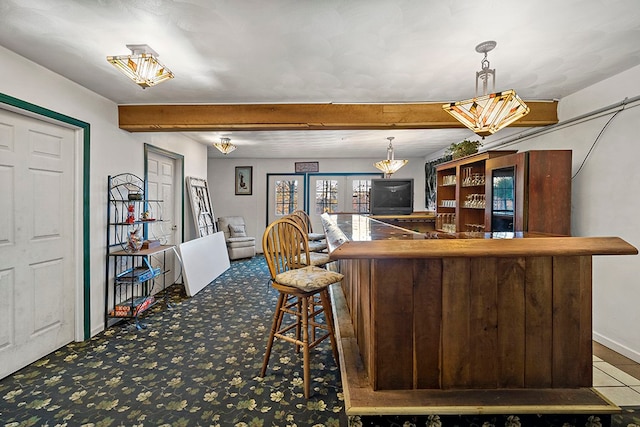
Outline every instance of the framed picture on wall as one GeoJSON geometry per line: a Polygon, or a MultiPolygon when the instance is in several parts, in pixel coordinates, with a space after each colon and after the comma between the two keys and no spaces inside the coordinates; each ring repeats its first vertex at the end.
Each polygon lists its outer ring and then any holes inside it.
{"type": "Polygon", "coordinates": [[[319,172],[319,162],[295,162],[295,171],[296,173],[300,173],[319,172]]]}
{"type": "Polygon", "coordinates": [[[252,166],[235,166],[235,195],[252,195],[252,166]]]}

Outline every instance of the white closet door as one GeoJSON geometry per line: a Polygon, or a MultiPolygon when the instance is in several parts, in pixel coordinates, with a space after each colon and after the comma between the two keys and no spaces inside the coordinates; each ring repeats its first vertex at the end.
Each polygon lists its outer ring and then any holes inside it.
{"type": "Polygon", "coordinates": [[[75,199],[75,146],[73,130],[0,109],[0,372],[1,379],[72,341],[74,337],[76,270],[74,255],[74,222],[82,219],[74,217],[75,204],[82,202],[75,199]]]}
{"type": "MultiPolygon", "coordinates": [[[[147,191],[146,198],[150,200],[161,200],[161,203],[150,203],[151,214],[159,221],[148,224],[148,238],[158,240],[165,245],[176,245],[180,243],[176,238],[180,227],[176,213],[176,201],[179,199],[176,194],[176,182],[177,160],[149,150],[147,158],[147,191]]],[[[180,273],[180,265],[176,263],[172,252],[167,252],[162,255],[169,257],[161,263],[173,273],[166,277],[167,285],[174,283],[180,273]]],[[[159,286],[154,292],[162,290],[159,286]]]]}

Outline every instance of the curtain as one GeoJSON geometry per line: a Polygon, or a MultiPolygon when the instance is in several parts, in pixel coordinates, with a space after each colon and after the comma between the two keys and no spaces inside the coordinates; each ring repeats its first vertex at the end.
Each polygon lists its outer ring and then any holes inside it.
{"type": "Polygon", "coordinates": [[[436,211],[436,199],[437,181],[436,166],[442,163],[452,160],[452,155],[448,155],[438,159],[425,163],[425,205],[428,211],[436,211]]]}

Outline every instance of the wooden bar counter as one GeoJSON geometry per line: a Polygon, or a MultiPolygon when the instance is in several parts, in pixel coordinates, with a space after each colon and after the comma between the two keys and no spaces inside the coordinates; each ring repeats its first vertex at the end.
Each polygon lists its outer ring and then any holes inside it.
{"type": "Polygon", "coordinates": [[[486,413],[518,410],[530,413],[553,412],[578,412],[610,413],[617,408],[592,389],[592,255],[636,255],[638,250],[618,237],[553,237],[539,234],[507,233],[419,233],[386,224],[366,216],[346,214],[324,215],[322,219],[332,260],[336,260],[343,275],[342,292],[334,292],[335,314],[337,322],[347,414],[406,413],[486,413]]]}

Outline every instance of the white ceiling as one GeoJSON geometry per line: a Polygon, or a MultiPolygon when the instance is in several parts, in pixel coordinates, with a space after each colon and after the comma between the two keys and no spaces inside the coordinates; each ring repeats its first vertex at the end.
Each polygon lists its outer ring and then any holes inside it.
{"type": "MultiPolygon", "coordinates": [[[[1,0],[0,5],[0,45],[46,67],[119,104],[213,103],[348,103],[443,102],[469,98],[475,95],[475,72],[479,70],[482,57],[474,47],[485,40],[496,40],[498,45],[488,58],[496,73],[496,90],[515,88],[523,100],[556,100],[608,77],[640,64],[640,3],[636,0],[475,0],[23,0],[1,0]],[[160,59],[177,77],[145,91],[123,77],[105,58],[109,55],[129,54],[126,44],[147,44],[160,54],[160,59]]],[[[385,157],[388,136],[395,136],[396,158],[425,157],[474,134],[466,129],[451,130],[231,132],[195,132],[186,134],[205,144],[226,136],[239,148],[228,157],[306,157],[311,159],[333,157],[385,157]]],[[[523,128],[508,128],[487,139],[487,143],[515,132],[521,132],[523,128]]],[[[209,157],[223,156],[211,148],[209,157]]]]}

